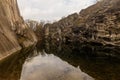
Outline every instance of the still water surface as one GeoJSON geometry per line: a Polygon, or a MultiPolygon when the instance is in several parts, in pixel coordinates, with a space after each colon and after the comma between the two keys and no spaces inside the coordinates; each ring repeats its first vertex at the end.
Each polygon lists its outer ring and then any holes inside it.
{"type": "Polygon", "coordinates": [[[83,72],[78,68],[76,68],[69,64],[65,61],[62,60],[56,56],[55,56],[52,54],[47,54],[41,55],[41,52],[40,54],[34,57],[30,58],[26,60],[23,66],[21,78],[20,80],[94,80],[94,79],[85,73],[83,72]]]}
{"type": "Polygon", "coordinates": [[[17,54],[12,57],[1,63],[0,64],[0,80],[120,80],[120,60],[115,59],[111,58],[99,57],[91,57],[86,55],[82,55],[80,51],[82,51],[81,50],[75,47],[71,48],[70,45],[49,45],[46,46],[41,48],[41,47],[38,48],[26,54],[26,53],[17,54]]]}

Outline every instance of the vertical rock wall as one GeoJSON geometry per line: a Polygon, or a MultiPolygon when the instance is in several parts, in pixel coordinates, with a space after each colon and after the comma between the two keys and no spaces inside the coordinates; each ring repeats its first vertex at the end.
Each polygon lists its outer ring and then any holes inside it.
{"type": "Polygon", "coordinates": [[[17,0],[0,0],[0,60],[14,53],[14,52],[18,52],[16,51],[20,50],[25,47],[28,47],[36,43],[37,41],[37,39],[33,31],[25,24],[23,19],[20,15],[19,8],[18,10],[17,0]]]}

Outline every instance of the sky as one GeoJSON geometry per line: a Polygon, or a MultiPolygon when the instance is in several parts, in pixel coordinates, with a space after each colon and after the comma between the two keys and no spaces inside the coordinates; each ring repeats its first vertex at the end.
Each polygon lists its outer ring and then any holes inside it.
{"type": "Polygon", "coordinates": [[[39,21],[55,21],[61,19],[61,18],[73,13],[78,12],[80,12],[81,9],[84,9],[93,4],[97,1],[95,0],[18,0],[18,4],[19,6],[20,12],[24,19],[29,19],[39,21]]]}

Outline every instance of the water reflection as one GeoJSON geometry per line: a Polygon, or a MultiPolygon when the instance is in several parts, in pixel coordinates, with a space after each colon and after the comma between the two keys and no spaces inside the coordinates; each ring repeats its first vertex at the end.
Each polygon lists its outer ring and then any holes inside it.
{"type": "Polygon", "coordinates": [[[23,66],[21,78],[20,80],[94,80],[93,78],[83,72],[78,68],[76,68],[66,62],[62,60],[56,56],[52,55],[54,54],[50,54],[46,55],[48,54],[41,55],[41,52],[40,54],[34,57],[30,58],[28,58],[28,61],[27,59],[23,66]]]}
{"type": "MultiPolygon", "coordinates": [[[[19,52],[15,54],[14,54],[5,60],[1,62],[0,63],[0,80],[19,80],[21,75],[22,67],[22,66],[24,63],[24,62],[30,53],[24,52],[27,50],[24,50],[19,52]]],[[[31,52],[32,54],[32,51],[31,52]]]]}
{"type": "MultiPolygon", "coordinates": [[[[91,76],[96,80],[120,80],[120,60],[118,59],[113,58],[104,56],[102,57],[96,57],[96,56],[93,51],[94,50],[96,49],[94,47],[92,51],[88,46],[86,51],[86,49],[81,50],[80,45],[78,44],[64,44],[60,42],[60,43],[45,42],[45,44],[37,46],[37,52],[35,48],[35,50],[28,53],[27,54],[24,50],[18,54],[16,54],[7,59],[3,62],[1,63],[0,61],[0,80],[78,80],[82,78],[85,78],[85,80],[89,79],[93,79],[89,76],[91,76]],[[76,68],[76,67],[80,66],[80,69],[76,68]],[[47,53],[47,55],[43,54],[46,53],[47,53]],[[83,73],[84,72],[86,73],[83,73]]],[[[96,50],[98,53],[100,52],[96,50]]]]}
{"type": "Polygon", "coordinates": [[[93,50],[91,48],[90,50],[87,46],[87,49],[81,49],[80,45],[78,43],[68,44],[57,43],[51,42],[46,42],[45,45],[44,50],[45,48],[45,52],[49,54],[52,53],[57,56],[61,58],[61,59],[66,61],[72,65],[78,67],[76,66],[80,66],[81,70],[88,74],[94,78],[96,79],[94,80],[120,80],[120,59],[112,58],[114,57],[109,57],[109,56],[107,57],[103,55],[99,56],[95,55],[95,53],[96,52],[101,54],[105,52],[102,52],[98,50],[97,49],[96,51],[94,47],[93,46],[93,50]],[[92,51],[95,50],[95,51],[94,53],[94,51],[92,51]]]}

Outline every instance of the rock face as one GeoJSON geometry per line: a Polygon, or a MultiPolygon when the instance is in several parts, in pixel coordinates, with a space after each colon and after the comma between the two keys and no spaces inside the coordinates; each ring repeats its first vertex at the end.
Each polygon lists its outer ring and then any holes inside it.
{"type": "Polygon", "coordinates": [[[57,22],[55,22],[52,24],[46,24],[45,27],[45,37],[48,38],[56,40],[60,40],[64,42],[72,42],[87,43],[95,47],[96,48],[95,46],[102,46],[102,48],[105,52],[106,50],[108,54],[105,55],[113,55],[108,53],[112,52],[116,53],[114,55],[119,54],[120,56],[120,52],[118,51],[120,44],[120,0],[102,0],[98,2],[95,5],[91,6],[86,9],[82,10],[79,14],[75,13],[64,18],[57,22]]]}
{"type": "Polygon", "coordinates": [[[23,19],[20,15],[19,8],[18,10],[17,0],[0,0],[0,60],[1,60],[10,55],[18,51],[19,50],[20,50],[24,47],[28,47],[36,43],[37,41],[37,39],[35,35],[31,29],[25,24],[23,19]]]}

